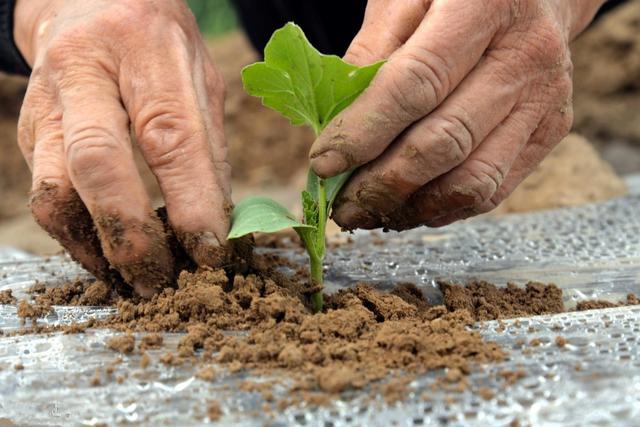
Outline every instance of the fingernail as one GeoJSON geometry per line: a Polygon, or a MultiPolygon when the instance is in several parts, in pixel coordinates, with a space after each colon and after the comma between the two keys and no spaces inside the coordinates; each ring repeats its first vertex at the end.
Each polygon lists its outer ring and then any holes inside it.
{"type": "Polygon", "coordinates": [[[350,166],[342,154],[334,150],[330,150],[318,155],[312,155],[311,162],[311,167],[318,176],[325,178],[337,175],[348,170],[350,166]]]}
{"type": "Polygon", "coordinates": [[[367,229],[378,228],[378,222],[366,211],[352,202],[346,202],[338,208],[334,214],[334,220],[342,227],[346,229],[354,229],[358,228],[367,229]]]}
{"type": "Polygon", "coordinates": [[[206,266],[216,268],[225,265],[228,259],[228,248],[223,246],[213,232],[208,232],[196,233],[180,233],[179,237],[184,247],[196,263],[201,266],[206,266]]]}

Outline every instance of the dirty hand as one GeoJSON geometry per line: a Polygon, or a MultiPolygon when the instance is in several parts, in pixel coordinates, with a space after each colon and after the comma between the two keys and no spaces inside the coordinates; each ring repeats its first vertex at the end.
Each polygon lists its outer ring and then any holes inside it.
{"type": "Polygon", "coordinates": [[[132,156],[130,125],[146,161],[158,180],[165,199],[169,221],[190,256],[200,265],[219,264],[220,246],[225,241],[229,225],[230,195],[226,145],[223,130],[223,81],[211,62],[192,14],[182,1],[122,0],[18,0],[15,13],[15,36],[17,45],[33,69],[19,120],[19,144],[33,174],[31,208],[38,223],[60,242],[74,258],[99,278],[112,278],[115,270],[139,293],[147,296],[167,285],[174,277],[173,260],[161,222],[153,210],[132,156]]]}
{"type": "Polygon", "coordinates": [[[439,226],[491,210],[507,197],[569,130],[572,122],[572,69],[568,44],[590,21],[603,0],[493,0],[479,1],[457,0],[369,0],[363,25],[347,52],[346,60],[361,65],[388,58],[368,89],[347,109],[335,118],[313,145],[311,152],[312,167],[319,176],[326,178],[360,166],[343,190],[335,205],[334,218],[344,228],[378,228],[405,229],[422,225],[439,226]]]}

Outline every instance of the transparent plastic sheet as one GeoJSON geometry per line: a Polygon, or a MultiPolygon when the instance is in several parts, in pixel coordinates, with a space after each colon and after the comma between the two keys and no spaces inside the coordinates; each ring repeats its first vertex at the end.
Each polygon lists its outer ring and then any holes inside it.
{"type": "MultiPolygon", "coordinates": [[[[114,378],[92,388],[89,382],[96,368],[103,368],[117,357],[103,345],[114,332],[94,329],[85,334],[69,335],[0,337],[0,422],[36,425],[93,425],[98,424],[201,425],[209,399],[219,401],[223,414],[219,425],[317,425],[322,426],[379,425],[509,425],[514,419],[525,425],[636,425],[640,409],[640,307],[636,306],[504,321],[504,332],[497,322],[486,322],[476,326],[487,339],[494,340],[510,352],[507,362],[478,367],[471,375],[469,388],[460,394],[432,390],[429,385],[443,372],[435,372],[413,382],[404,402],[388,405],[380,398],[372,399],[354,394],[349,401],[336,401],[331,407],[319,409],[298,407],[262,413],[263,400],[258,393],[239,391],[239,383],[247,379],[262,381],[245,373],[221,375],[211,383],[194,378],[192,367],[166,367],[156,361],[166,350],[149,350],[153,362],[145,371],[139,367],[140,355],[123,356],[123,363],[115,366],[114,378]],[[526,369],[528,376],[507,387],[496,372],[526,369]],[[495,391],[494,397],[485,401],[477,392],[483,386],[495,391]],[[558,334],[568,341],[563,349],[554,343],[558,334]],[[539,337],[541,346],[520,345],[539,337]],[[23,363],[24,370],[15,371],[14,364],[23,363]],[[122,383],[113,380],[122,375],[122,383]]],[[[465,282],[473,277],[498,283],[534,281],[555,282],[564,290],[566,306],[571,307],[576,300],[598,298],[615,301],[623,299],[628,292],[640,292],[640,194],[613,201],[569,209],[473,221],[435,230],[420,229],[404,233],[355,233],[353,242],[329,251],[327,277],[330,290],[348,286],[360,280],[377,283],[382,289],[403,281],[417,282],[433,302],[441,298],[434,283],[439,278],[465,282]]],[[[85,273],[63,256],[45,260],[0,250],[0,289],[12,289],[19,298],[36,279],[52,285],[85,273]]],[[[42,322],[54,324],[110,315],[110,308],[58,307],[42,322]]],[[[0,327],[8,331],[19,326],[15,306],[0,306],[0,327]]],[[[280,250],[283,255],[304,262],[303,252],[280,250]]],[[[175,348],[180,334],[168,334],[165,348],[175,348]]],[[[286,394],[286,383],[273,391],[286,394]]]]}

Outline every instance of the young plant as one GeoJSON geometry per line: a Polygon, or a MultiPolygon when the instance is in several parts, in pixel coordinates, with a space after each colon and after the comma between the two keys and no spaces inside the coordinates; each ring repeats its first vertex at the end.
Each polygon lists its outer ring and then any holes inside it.
{"type": "MultiPolygon", "coordinates": [[[[241,71],[245,90],[251,95],[262,98],[263,105],[272,108],[288,118],[293,125],[307,124],[312,127],[317,137],[334,117],[353,102],[369,84],[382,64],[382,61],[362,68],[347,63],[337,56],[320,54],[309,42],[299,26],[289,23],[273,34],[265,49],[264,61],[247,66],[241,71]]],[[[306,188],[302,193],[303,218],[300,222],[285,208],[276,202],[264,197],[252,197],[239,202],[232,213],[232,225],[229,238],[234,239],[255,232],[271,233],[292,227],[299,235],[309,256],[311,278],[319,290],[312,295],[312,303],[315,311],[322,311],[323,262],[325,255],[325,230],[334,199],[352,172],[347,172],[329,179],[322,179],[309,169],[306,188]]]]}

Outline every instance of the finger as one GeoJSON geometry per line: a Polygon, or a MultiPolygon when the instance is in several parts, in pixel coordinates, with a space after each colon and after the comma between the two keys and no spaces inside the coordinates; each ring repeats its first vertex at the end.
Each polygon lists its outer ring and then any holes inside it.
{"type": "Polygon", "coordinates": [[[478,62],[501,23],[486,13],[483,2],[434,2],[421,24],[408,41],[390,57],[388,62],[383,65],[370,85],[356,101],[333,120],[314,143],[310,153],[312,169],[321,177],[332,176],[361,165],[379,156],[385,149],[404,129],[436,108],[460,82],[478,62]]]}
{"type": "Polygon", "coordinates": [[[52,94],[40,80],[35,72],[32,77],[30,86],[25,97],[18,127],[18,142],[32,171],[32,186],[29,205],[36,222],[64,247],[71,257],[99,279],[111,283],[116,279],[103,255],[90,215],[71,184],[65,166],[63,138],[61,120],[61,112],[53,107],[52,94]]]}
{"type": "Polygon", "coordinates": [[[501,186],[513,163],[531,136],[540,120],[543,113],[533,109],[528,105],[520,107],[489,135],[467,160],[449,172],[430,182],[413,194],[402,208],[392,214],[388,224],[389,228],[398,229],[411,228],[421,224],[429,224],[433,220],[462,209],[476,207],[490,201],[493,196],[501,186]]]}
{"type": "Polygon", "coordinates": [[[440,107],[405,131],[382,155],[357,171],[343,190],[336,204],[334,216],[339,223],[349,227],[376,226],[378,218],[396,210],[416,191],[428,182],[452,169],[464,161],[473,150],[510,114],[521,95],[526,81],[522,78],[511,78],[511,71],[505,69],[503,62],[489,59],[482,61],[440,107]]]}
{"type": "Polygon", "coordinates": [[[195,48],[190,52],[182,40],[170,33],[149,35],[149,53],[139,55],[123,64],[131,75],[144,75],[144,79],[123,83],[123,99],[133,121],[138,142],[146,161],[157,178],[163,193],[170,222],[182,244],[195,262],[202,266],[219,267],[229,261],[226,244],[231,207],[229,182],[230,168],[227,162],[227,151],[223,128],[223,114],[224,86],[203,50],[195,48]],[[156,52],[163,52],[160,58],[156,52]]]}
{"type": "Polygon", "coordinates": [[[404,44],[419,25],[430,5],[431,1],[412,0],[398,3],[393,0],[372,0],[367,3],[362,26],[350,45],[344,57],[344,61],[361,66],[370,64],[389,57],[393,52],[404,44]]]}
{"type": "Polygon", "coordinates": [[[533,172],[537,166],[562,139],[570,131],[572,120],[572,113],[570,104],[561,114],[554,114],[547,117],[542,121],[528,143],[521,152],[513,164],[503,183],[490,200],[476,206],[467,207],[435,219],[426,224],[431,227],[439,227],[480,214],[491,211],[509,196],[523,180],[533,172]]]}
{"type": "Polygon", "coordinates": [[[135,164],[129,139],[128,116],[121,106],[117,85],[102,69],[82,69],[66,76],[60,83],[59,97],[63,113],[63,130],[67,170],[74,187],[91,214],[97,229],[103,251],[110,263],[139,294],[147,297],[170,284],[173,279],[173,261],[167,246],[162,224],[151,208],[151,204],[135,164]]]}

